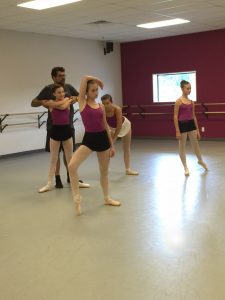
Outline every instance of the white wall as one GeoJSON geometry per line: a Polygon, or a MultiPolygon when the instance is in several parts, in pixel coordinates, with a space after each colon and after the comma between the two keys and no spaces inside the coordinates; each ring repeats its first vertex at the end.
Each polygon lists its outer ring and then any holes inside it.
{"type": "MultiPolygon", "coordinates": [[[[66,82],[72,84],[79,92],[79,84],[82,76],[87,74],[94,75],[101,78],[105,84],[103,92],[99,92],[99,101],[102,93],[108,93],[112,94],[115,103],[122,104],[121,77],[120,52],[119,44],[114,44],[114,51],[104,56],[102,42],[46,35],[0,30],[0,64],[1,68],[0,75],[0,84],[1,88],[0,99],[0,114],[44,111],[43,107],[33,108],[30,105],[31,100],[35,97],[44,86],[52,82],[50,73],[53,66],[64,66],[67,74],[66,82]]],[[[11,126],[6,128],[0,135],[0,155],[8,154],[44,148],[46,131],[44,124],[40,130],[34,125],[25,125],[23,126],[11,126]]],[[[29,122],[35,120],[36,116],[20,117],[6,118],[5,123],[29,122]]],[[[79,121],[75,124],[77,142],[80,142],[83,134],[83,126],[79,115],[79,121]]]]}

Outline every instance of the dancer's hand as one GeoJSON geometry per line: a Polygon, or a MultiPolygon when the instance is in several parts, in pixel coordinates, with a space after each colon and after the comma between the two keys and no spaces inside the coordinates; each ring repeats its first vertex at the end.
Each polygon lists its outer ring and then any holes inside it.
{"type": "MultiPolygon", "coordinates": [[[[71,103],[69,104],[73,103],[73,98],[71,97],[68,97],[64,98],[64,101],[71,103]]],[[[63,101],[63,100],[62,99],[62,101],[63,101]]]]}
{"type": "Polygon", "coordinates": [[[176,132],[176,139],[180,139],[181,137],[181,133],[180,132],[176,132]]]}
{"type": "Polygon", "coordinates": [[[103,89],[104,85],[104,84],[100,79],[96,78],[95,80],[100,88],[103,89]]]}
{"type": "Polygon", "coordinates": [[[73,104],[77,102],[78,102],[78,96],[71,96],[70,98],[71,100],[72,105],[73,104]]]}
{"type": "Polygon", "coordinates": [[[110,150],[110,156],[111,158],[115,156],[115,151],[114,147],[111,147],[110,150]]]}

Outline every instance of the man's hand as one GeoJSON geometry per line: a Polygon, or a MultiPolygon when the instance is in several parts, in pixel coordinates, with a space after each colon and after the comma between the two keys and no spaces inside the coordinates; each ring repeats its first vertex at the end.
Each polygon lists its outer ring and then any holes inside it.
{"type": "Polygon", "coordinates": [[[71,101],[71,104],[73,104],[77,102],[78,102],[78,96],[72,96],[70,97],[71,101]]]}
{"type": "Polygon", "coordinates": [[[49,106],[49,100],[41,100],[40,102],[42,103],[40,104],[46,108],[50,107],[49,106]]]}

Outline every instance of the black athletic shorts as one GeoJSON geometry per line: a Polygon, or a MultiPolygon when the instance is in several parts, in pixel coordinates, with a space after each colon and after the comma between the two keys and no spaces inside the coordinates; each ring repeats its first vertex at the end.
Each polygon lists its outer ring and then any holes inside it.
{"type": "Polygon", "coordinates": [[[99,132],[85,132],[82,143],[82,145],[84,145],[93,151],[99,152],[104,151],[110,148],[110,144],[108,136],[106,130],[99,132]]]}
{"type": "Polygon", "coordinates": [[[179,127],[180,132],[182,133],[191,131],[196,130],[196,126],[194,121],[193,119],[191,120],[178,121],[179,127]]]}
{"type": "MultiPolygon", "coordinates": [[[[45,151],[50,152],[50,140],[51,134],[52,132],[50,128],[48,131],[47,129],[46,143],[45,147],[45,151]]],[[[71,133],[69,138],[72,137],[73,141],[73,151],[77,150],[76,149],[75,142],[75,132],[74,128],[71,128],[70,126],[70,131],[71,133]]],[[[63,150],[63,147],[61,143],[60,149],[59,151],[63,150]]],[[[63,140],[58,139],[61,141],[63,140]]]]}

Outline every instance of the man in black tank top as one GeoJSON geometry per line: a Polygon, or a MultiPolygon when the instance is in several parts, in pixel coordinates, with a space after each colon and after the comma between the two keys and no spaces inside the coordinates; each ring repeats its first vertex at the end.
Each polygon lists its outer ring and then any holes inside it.
{"type": "MultiPolygon", "coordinates": [[[[73,102],[70,107],[70,124],[73,131],[73,151],[75,151],[75,131],[73,118],[74,116],[74,109],[73,104],[77,101],[77,97],[79,94],[75,88],[71,85],[65,83],[65,69],[62,67],[54,67],[51,72],[51,76],[54,83],[48,85],[44,87],[36,97],[31,102],[31,106],[34,107],[45,106],[43,107],[48,108],[46,105],[46,101],[51,100],[55,100],[55,96],[53,95],[52,88],[54,84],[63,84],[65,92],[65,97],[73,98],[73,102]]],[[[47,130],[46,143],[45,150],[50,152],[49,142],[50,140],[50,131],[52,127],[52,122],[50,113],[48,110],[48,115],[46,128],[47,130]]],[[[63,185],[61,181],[60,174],[60,155],[59,157],[55,175],[56,183],[55,188],[63,188],[63,185]]],[[[90,185],[80,180],[79,185],[81,187],[90,187],[90,185]]],[[[67,171],[67,182],[70,182],[69,176],[67,171]]],[[[64,163],[67,169],[65,157],[64,158],[64,163]]],[[[63,150],[63,147],[60,147],[60,151],[63,150]]]]}

